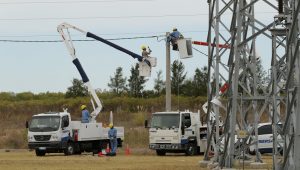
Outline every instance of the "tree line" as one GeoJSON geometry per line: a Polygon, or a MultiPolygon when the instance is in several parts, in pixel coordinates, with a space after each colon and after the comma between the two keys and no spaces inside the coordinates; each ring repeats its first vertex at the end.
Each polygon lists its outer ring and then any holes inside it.
{"type": "MultiPolygon", "coordinates": [[[[124,76],[122,67],[117,67],[115,72],[113,76],[110,76],[110,80],[107,84],[110,90],[110,92],[118,96],[143,97],[156,97],[161,95],[165,93],[165,82],[162,76],[162,70],[156,71],[156,77],[154,80],[154,84],[153,89],[149,90],[145,90],[145,83],[149,81],[148,79],[139,75],[139,64],[137,63],[136,65],[131,67],[130,74],[129,78],[124,76]]],[[[171,65],[171,90],[173,95],[194,96],[206,96],[207,92],[207,77],[208,73],[207,71],[207,67],[199,68],[196,69],[193,77],[187,79],[187,73],[183,64],[181,61],[175,60],[171,65]]],[[[86,87],[84,87],[82,82],[77,79],[73,79],[73,86],[69,87],[66,93],[66,97],[85,96],[88,92],[86,87]]]]}

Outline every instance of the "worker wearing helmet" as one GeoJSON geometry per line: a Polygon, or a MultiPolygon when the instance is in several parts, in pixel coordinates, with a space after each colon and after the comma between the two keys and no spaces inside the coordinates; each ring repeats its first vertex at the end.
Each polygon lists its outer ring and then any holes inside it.
{"type": "Polygon", "coordinates": [[[178,51],[178,47],[177,40],[183,38],[184,38],[182,34],[176,29],[178,28],[173,28],[173,32],[169,34],[167,38],[167,42],[171,42],[173,48],[171,49],[178,51]]]}
{"type": "Polygon", "coordinates": [[[144,45],[141,46],[142,52],[142,57],[145,58],[151,57],[149,56],[152,51],[151,50],[148,45],[148,52],[146,46],[144,45]]]}
{"type": "Polygon", "coordinates": [[[114,127],[112,123],[110,123],[109,126],[108,136],[110,141],[111,152],[107,155],[111,156],[115,156],[116,155],[117,143],[117,131],[114,127]]]}
{"type": "Polygon", "coordinates": [[[82,118],[81,122],[84,123],[89,123],[90,114],[88,110],[87,109],[86,105],[82,105],[81,107],[82,113],[82,118]]]}

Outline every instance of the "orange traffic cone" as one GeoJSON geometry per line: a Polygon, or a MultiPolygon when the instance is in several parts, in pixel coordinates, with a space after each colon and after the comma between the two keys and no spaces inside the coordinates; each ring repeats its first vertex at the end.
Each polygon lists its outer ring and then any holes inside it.
{"type": "Polygon", "coordinates": [[[110,153],[110,148],[108,143],[107,146],[106,151],[105,149],[106,154],[110,153]]]}
{"type": "Polygon", "coordinates": [[[129,146],[127,143],[125,151],[125,155],[130,155],[130,151],[129,146]]]}

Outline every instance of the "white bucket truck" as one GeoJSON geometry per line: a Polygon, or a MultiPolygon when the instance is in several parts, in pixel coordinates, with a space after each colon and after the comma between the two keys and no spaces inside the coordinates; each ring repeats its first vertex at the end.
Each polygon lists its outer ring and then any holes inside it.
{"type": "MultiPolygon", "coordinates": [[[[109,127],[103,127],[101,123],[92,122],[88,123],[81,123],[81,121],[71,121],[71,115],[66,110],[63,112],[51,112],[34,115],[29,123],[27,123],[28,131],[28,145],[29,149],[35,150],[37,156],[43,156],[47,153],[56,153],[63,152],[65,155],[80,154],[83,152],[90,152],[97,153],[107,146],[109,142],[108,133],[109,127]]],[[[122,144],[124,137],[124,127],[117,127],[117,136],[118,146],[122,146],[122,144]]]]}
{"type": "MultiPolygon", "coordinates": [[[[109,128],[103,127],[101,123],[96,123],[96,118],[102,109],[102,104],[95,91],[90,84],[89,79],[75,54],[75,49],[71,38],[69,29],[73,29],[82,33],[89,37],[106,44],[131,56],[138,59],[139,63],[142,67],[140,69],[140,76],[151,76],[151,68],[156,66],[156,58],[151,57],[146,59],[141,56],[102,38],[92,33],[83,31],[83,30],[67,23],[62,23],[57,28],[73,60],[72,61],[81,75],[82,80],[88,88],[88,90],[92,98],[91,102],[94,110],[91,114],[90,123],[83,123],[79,121],[71,121],[71,114],[66,111],[62,112],[53,112],[37,114],[33,116],[31,122],[26,122],[26,126],[28,127],[28,147],[35,150],[37,156],[42,156],[47,153],[60,152],[64,152],[65,155],[78,154],[82,152],[98,152],[109,143],[108,134],[109,128]]],[[[115,127],[117,130],[117,136],[118,146],[122,146],[122,142],[124,138],[124,127],[115,127]]]]}
{"type": "Polygon", "coordinates": [[[152,114],[151,122],[149,127],[148,126],[148,120],[145,121],[145,127],[149,128],[149,146],[150,149],[156,150],[157,155],[163,156],[167,153],[184,153],[187,155],[194,155],[202,153],[206,151],[207,133],[207,127],[202,125],[200,119],[200,112],[196,113],[186,111],[184,112],[157,112],[152,114]]]}

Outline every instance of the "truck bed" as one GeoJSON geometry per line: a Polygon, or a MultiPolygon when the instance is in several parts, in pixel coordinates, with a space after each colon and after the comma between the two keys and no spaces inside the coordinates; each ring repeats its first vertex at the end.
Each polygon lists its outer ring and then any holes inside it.
{"type": "MultiPolygon", "coordinates": [[[[71,124],[72,129],[74,130],[78,130],[78,141],[82,141],[99,140],[103,140],[108,139],[108,133],[109,127],[104,128],[102,125],[102,123],[81,123],[81,121],[72,121],[71,124]]],[[[124,127],[115,127],[117,130],[117,138],[121,138],[123,141],[124,137],[124,127]]]]}

